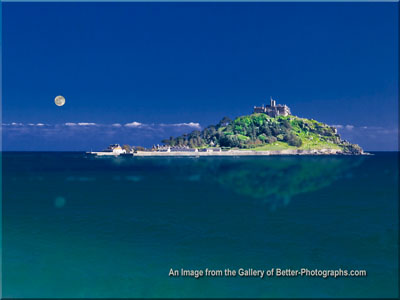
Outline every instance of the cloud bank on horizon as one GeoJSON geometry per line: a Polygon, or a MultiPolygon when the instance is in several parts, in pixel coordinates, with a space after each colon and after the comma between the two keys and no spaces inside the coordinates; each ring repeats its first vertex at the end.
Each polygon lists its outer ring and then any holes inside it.
{"type": "MultiPolygon", "coordinates": [[[[92,149],[103,149],[109,144],[115,143],[149,147],[155,144],[160,144],[162,140],[173,136],[175,137],[196,130],[201,130],[202,128],[200,124],[196,122],[164,124],[165,123],[143,123],[134,121],[129,123],[123,123],[102,124],[91,122],[67,122],[59,124],[33,123],[27,123],[27,124],[16,122],[2,124],[2,128],[3,142],[2,149],[6,151],[55,151],[84,151],[92,149]],[[65,148],[65,141],[69,146],[65,148]]],[[[351,142],[356,143],[368,151],[390,150],[394,151],[398,150],[398,138],[399,132],[398,128],[387,128],[375,126],[358,126],[347,124],[337,124],[332,126],[336,127],[342,138],[351,142]]]]}
{"type": "Polygon", "coordinates": [[[134,145],[141,145],[149,147],[155,144],[160,144],[162,139],[168,138],[171,136],[176,136],[196,130],[201,130],[201,125],[195,122],[163,124],[134,122],[122,124],[118,123],[108,124],[102,124],[91,122],[67,122],[59,124],[33,123],[26,123],[15,122],[2,124],[2,130],[3,140],[2,149],[6,151],[84,151],[92,149],[102,149],[109,145],[114,143],[134,145]],[[64,147],[67,142],[68,146],[64,147]]]}

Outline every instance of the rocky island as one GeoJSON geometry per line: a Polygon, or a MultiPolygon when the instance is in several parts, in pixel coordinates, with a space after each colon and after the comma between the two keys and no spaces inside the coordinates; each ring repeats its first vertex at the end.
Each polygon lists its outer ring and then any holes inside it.
{"type": "Polygon", "coordinates": [[[162,142],[165,146],[154,147],[156,151],[170,151],[177,148],[196,149],[200,151],[207,148],[209,152],[215,152],[215,148],[225,150],[232,150],[236,153],[259,155],[284,154],[351,154],[356,155],[364,153],[361,147],[357,145],[341,139],[335,127],[310,119],[302,118],[292,115],[288,106],[278,104],[271,98],[269,105],[258,107],[254,107],[253,114],[239,117],[233,120],[225,117],[216,125],[211,125],[201,131],[196,130],[178,137],[164,140],[162,142]]]}
{"type": "Polygon", "coordinates": [[[115,147],[107,152],[92,152],[92,154],[103,155],[109,155],[132,154],[136,156],[236,156],[281,155],[357,155],[366,154],[360,146],[341,139],[335,127],[310,119],[302,118],[292,115],[289,106],[278,104],[271,97],[269,105],[259,107],[255,106],[252,114],[238,117],[234,121],[225,116],[218,124],[209,126],[202,130],[196,130],[180,136],[162,140],[162,145],[153,146],[150,150],[140,147],[132,148],[126,145],[122,147],[115,147]]]}

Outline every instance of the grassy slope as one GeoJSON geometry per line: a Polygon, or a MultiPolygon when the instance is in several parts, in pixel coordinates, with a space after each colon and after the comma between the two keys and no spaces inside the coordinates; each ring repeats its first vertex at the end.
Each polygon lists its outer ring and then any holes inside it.
{"type": "MultiPolygon", "coordinates": [[[[292,131],[302,140],[302,145],[298,147],[288,145],[286,142],[280,141],[271,144],[267,144],[251,149],[257,151],[277,150],[292,149],[302,149],[306,150],[315,149],[342,149],[339,145],[330,141],[324,137],[312,131],[314,129],[319,126],[320,127],[329,127],[327,125],[317,121],[298,117],[294,116],[290,116],[274,118],[264,115],[271,122],[279,122],[277,121],[285,119],[289,121],[292,127],[292,131]],[[305,127],[312,130],[304,130],[305,127]]],[[[252,116],[257,116],[260,114],[254,114],[252,116]]],[[[244,150],[249,150],[247,149],[241,149],[244,150]]]]}

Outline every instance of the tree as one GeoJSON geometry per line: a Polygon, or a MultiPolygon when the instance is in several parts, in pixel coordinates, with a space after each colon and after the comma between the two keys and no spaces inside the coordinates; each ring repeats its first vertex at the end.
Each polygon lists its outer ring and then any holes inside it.
{"type": "Polygon", "coordinates": [[[290,123],[287,119],[283,119],[281,122],[284,128],[289,129],[291,128],[291,124],[290,123]]]}
{"type": "Polygon", "coordinates": [[[174,138],[172,137],[170,137],[169,142],[169,144],[171,147],[175,146],[176,142],[174,138]]]}
{"type": "Polygon", "coordinates": [[[263,133],[267,136],[271,136],[272,134],[271,130],[268,124],[269,123],[265,123],[261,128],[261,132],[263,133]]]}
{"type": "Polygon", "coordinates": [[[195,139],[194,138],[190,138],[189,141],[189,147],[191,148],[195,148],[196,146],[195,139]]]}
{"type": "Polygon", "coordinates": [[[273,124],[271,127],[271,131],[273,136],[278,136],[281,132],[281,131],[277,124],[273,124]]]}
{"type": "Polygon", "coordinates": [[[289,145],[299,147],[302,145],[302,141],[299,137],[294,134],[290,132],[284,136],[284,141],[286,141],[289,145]]]}
{"type": "Polygon", "coordinates": [[[232,122],[232,120],[228,117],[225,116],[218,124],[219,127],[224,126],[226,126],[232,122]]]}
{"type": "Polygon", "coordinates": [[[265,142],[267,140],[267,136],[265,134],[261,134],[258,136],[259,137],[257,138],[263,142],[265,142]]]}
{"type": "Polygon", "coordinates": [[[219,143],[222,147],[238,147],[240,146],[240,142],[237,136],[233,135],[225,135],[220,138],[219,143]]]}
{"type": "Polygon", "coordinates": [[[126,151],[128,153],[130,153],[132,148],[131,147],[131,146],[126,144],[122,146],[122,149],[126,151]]]}
{"type": "Polygon", "coordinates": [[[268,136],[266,140],[266,143],[271,144],[277,142],[277,138],[272,136],[268,136]]]}

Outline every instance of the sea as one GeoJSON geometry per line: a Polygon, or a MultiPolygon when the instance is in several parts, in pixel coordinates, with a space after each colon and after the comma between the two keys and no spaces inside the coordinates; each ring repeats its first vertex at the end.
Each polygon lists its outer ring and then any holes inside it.
{"type": "Polygon", "coordinates": [[[283,298],[398,297],[399,262],[398,233],[398,152],[376,152],[368,156],[303,156],[167,158],[163,157],[91,157],[82,152],[3,152],[2,157],[2,298],[283,298]],[[366,276],[342,276],[324,278],[320,276],[225,276],[227,271],[250,270],[366,270],[366,276]],[[222,271],[224,276],[179,276],[182,270],[222,271]]]}

